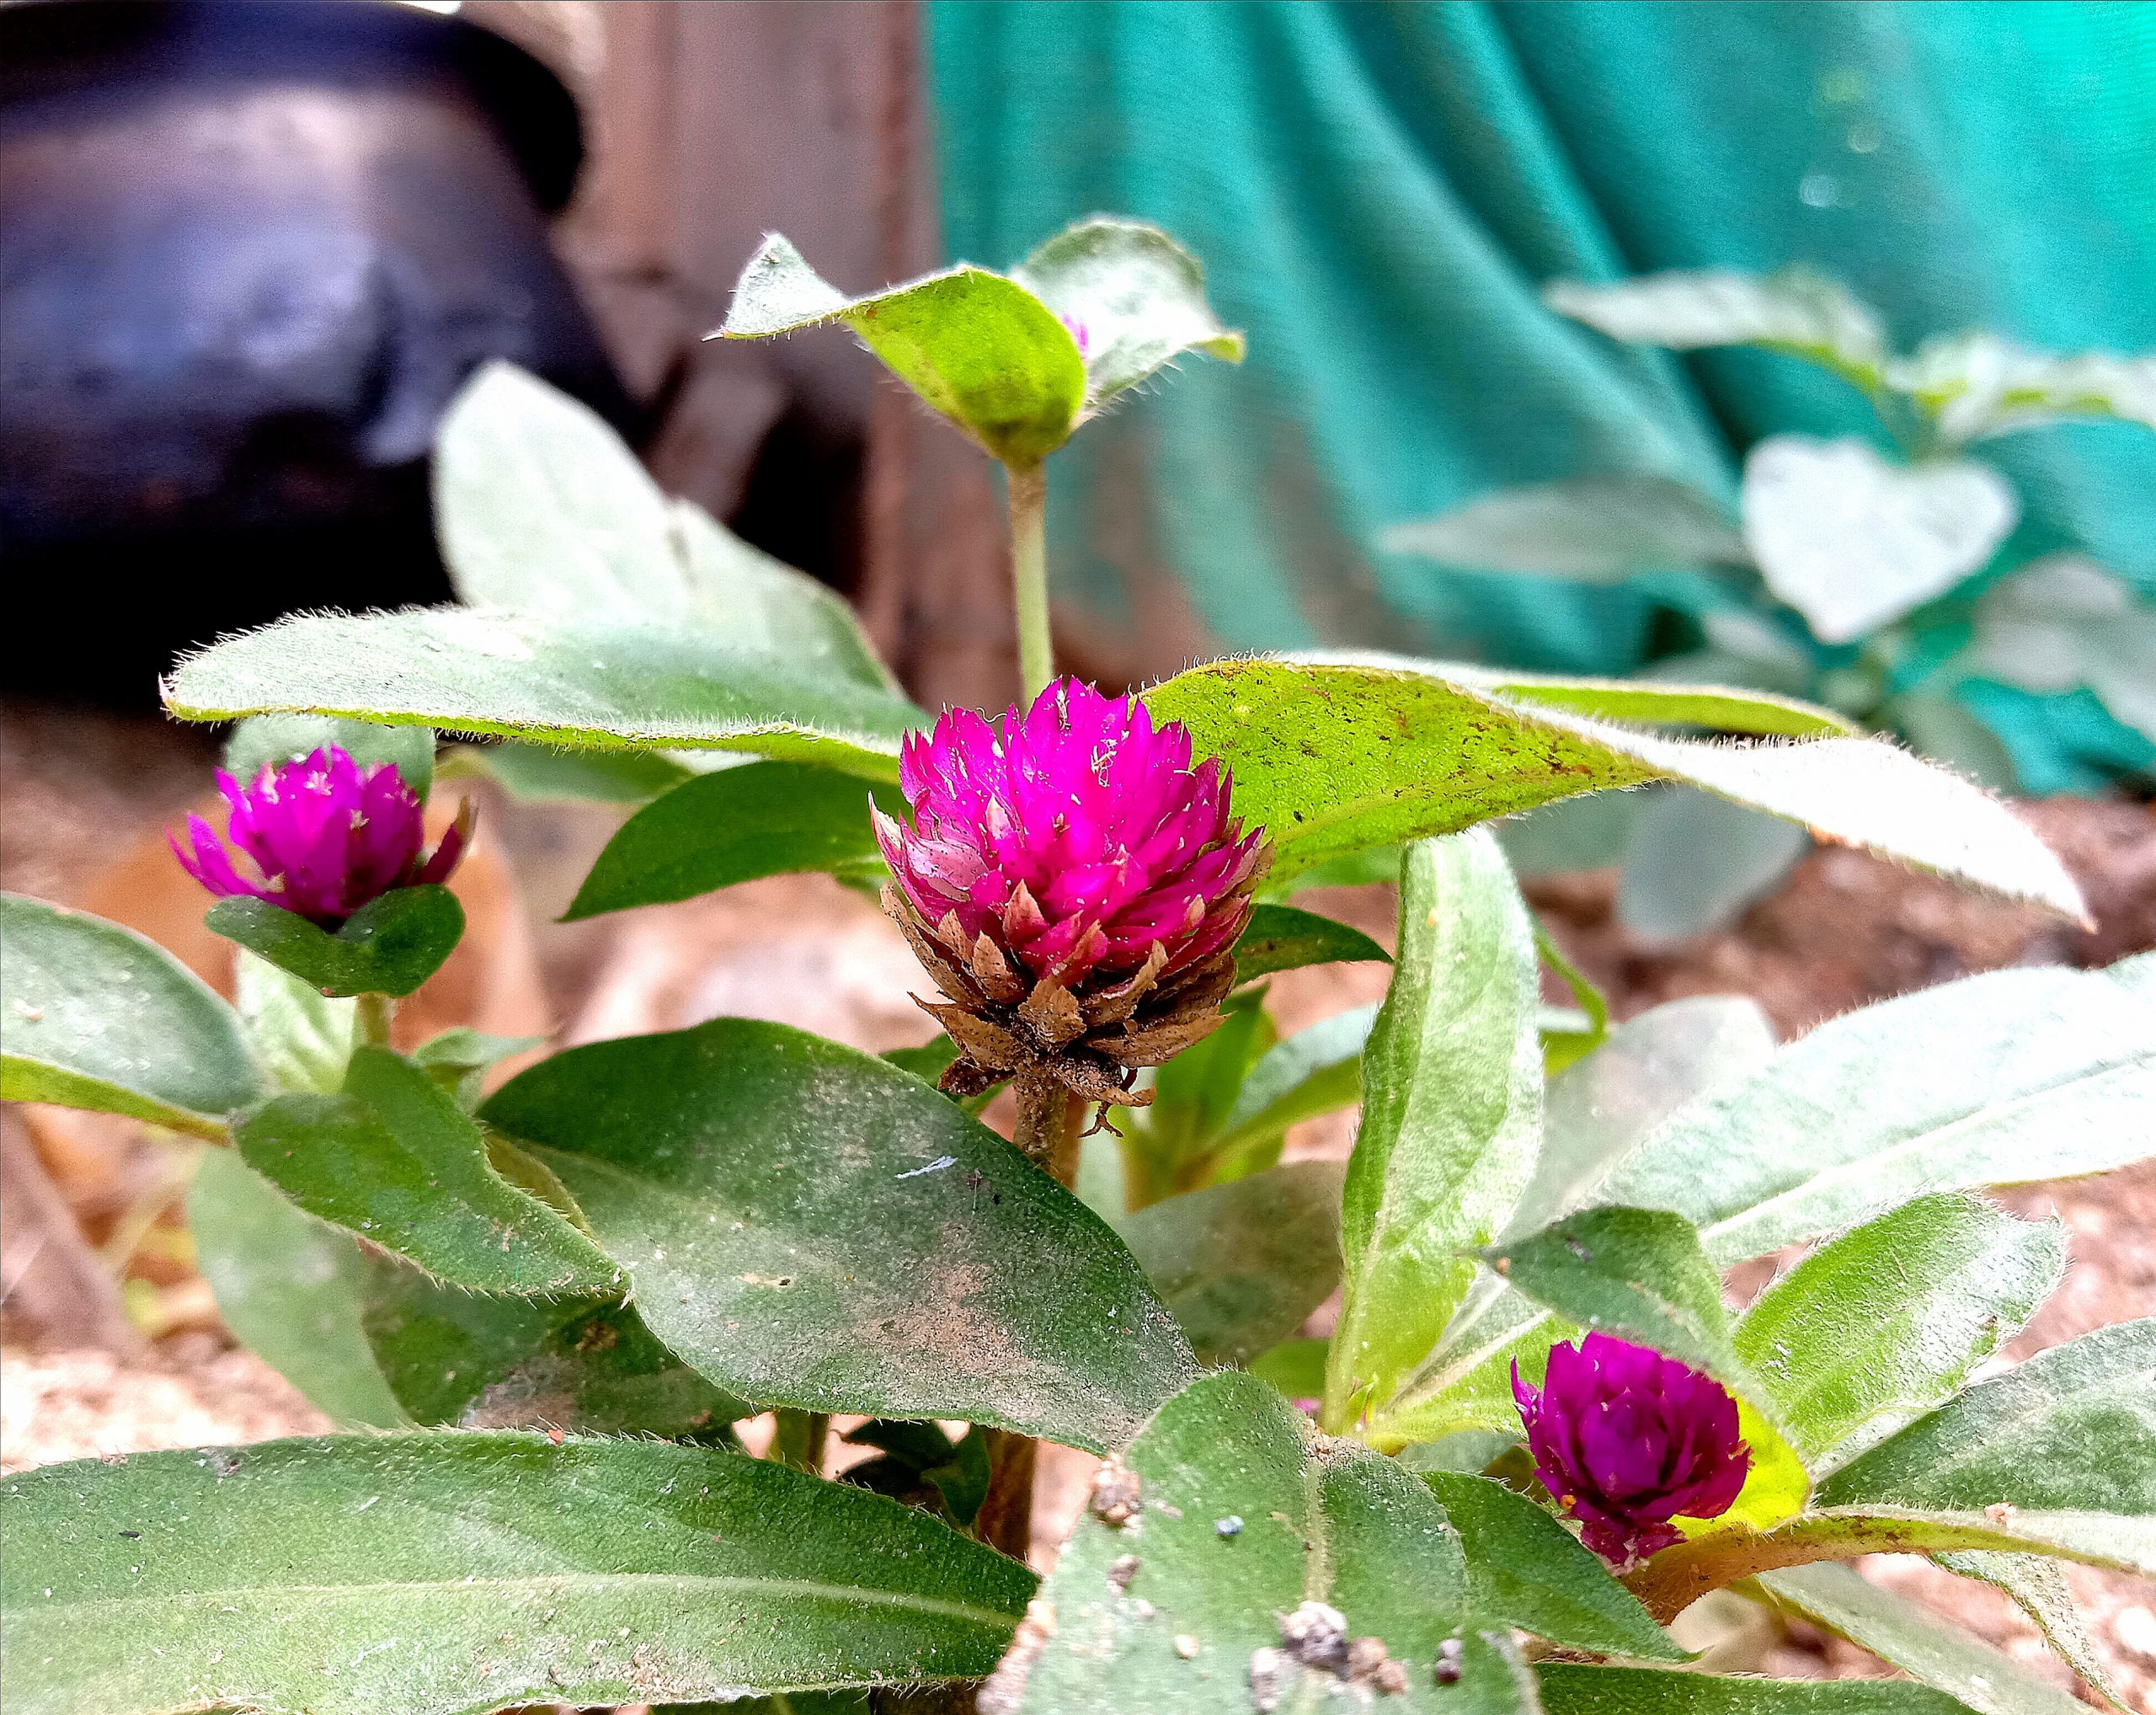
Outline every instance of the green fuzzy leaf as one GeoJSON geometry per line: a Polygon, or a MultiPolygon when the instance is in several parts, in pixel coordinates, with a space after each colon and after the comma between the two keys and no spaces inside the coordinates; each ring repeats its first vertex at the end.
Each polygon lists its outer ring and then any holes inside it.
{"type": "Polygon", "coordinates": [[[1381,1416],[1410,1371],[1433,1345],[1475,1276],[1470,1248],[1490,1241],[1532,1175],[1541,1122],[1542,1055],[1536,1025],[1539,977],[1532,926],[1493,837],[1481,831],[1411,847],[1403,863],[1397,960],[1391,986],[1363,1055],[1364,1109],[1346,1183],[1342,1227],[1345,1269],[1342,1305],[1332,1344],[1323,1420],[1337,1434],[1366,1412],[1381,1416]]]}
{"type": "Polygon", "coordinates": [[[712,1386],[659,1343],[632,1306],[600,1299],[540,1300],[472,1292],[442,1284],[392,1258],[375,1258],[366,1271],[364,1327],[382,1376],[414,1423],[473,1429],[550,1428],[585,1433],[709,1439],[756,1408],[712,1386]]]}
{"type": "Polygon", "coordinates": [[[1545,1715],[1968,1715],[1967,1706],[1945,1693],[1924,1686],[1864,1680],[1819,1681],[1727,1677],[1676,1670],[1557,1664],[1537,1669],[1545,1715]]]}
{"type": "Polygon", "coordinates": [[[1071,329],[1081,329],[1086,385],[1081,421],[1190,350],[1240,363],[1246,352],[1244,335],[1221,326],[1206,300],[1203,270],[1196,259],[1160,229],[1139,222],[1097,216],[1080,222],[1038,246],[1011,275],[1040,299],[1071,329]]]}
{"type": "Polygon", "coordinates": [[[477,1105],[486,1075],[501,1062],[542,1045],[547,1039],[540,1036],[511,1037],[483,1032],[467,1027],[453,1027],[432,1037],[413,1050],[412,1061],[430,1071],[442,1087],[449,1091],[467,1111],[477,1105]]]}
{"type": "Polygon", "coordinates": [[[1231,1180],[1268,1167],[1277,1162],[1287,1130],[1299,1121],[1353,1105],[1361,1098],[1362,1055],[1379,1009],[1371,1005],[1337,1013],[1268,1048],[1249,1070],[1210,1149],[1211,1173],[1218,1180],[1231,1180]]]}
{"type": "Polygon", "coordinates": [[[1578,1007],[1561,1028],[1553,1028],[1546,1018],[1539,1028],[1544,1050],[1545,1071],[1553,1077],[1601,1046],[1609,1033],[1609,1006],[1604,992],[1569,959],[1558,944],[1538,922],[1534,930],[1540,962],[1564,982],[1578,1007]]]}
{"type": "Polygon", "coordinates": [[[47,1467],[0,1485],[11,1526],[4,1621],[5,1697],[12,1715],[137,1715],[234,1705],[286,1715],[471,1715],[520,1704],[671,1702],[808,1686],[958,1678],[985,1673],[1002,1651],[1035,1581],[1027,1571],[921,1513],[862,1491],[736,1455],[659,1443],[574,1441],[555,1446],[542,1435],[410,1433],[133,1456],[47,1467]]]}
{"type": "MultiPolygon", "coordinates": [[[[1352,1637],[1377,1637],[1404,1669],[1407,1689],[1384,1703],[1402,1715],[1526,1715],[1535,1707],[1507,1632],[1471,1629],[1461,1538],[1430,1491],[1417,1477],[1351,1440],[1315,1441],[1305,1422],[1257,1378],[1231,1370],[1205,1376],[1168,1402],[1129,1449],[1123,1462],[1138,1482],[1142,1521],[1119,1527],[1083,1515],[1041,1595],[1056,1613],[1055,1638],[1033,1664],[1018,1707],[1023,1715],[1101,1715],[1104,1711],[1174,1710],[1180,1715],[1250,1715],[1252,1653],[1281,1645],[1281,1618],[1310,1600],[1338,1609],[1352,1637]],[[1446,1640],[1464,1641],[1460,1683],[1440,1686],[1432,1670],[1446,1640]],[[1109,1571],[1129,1555],[1128,1577],[1109,1571]]],[[[1281,1708],[1316,1708],[1330,1675],[1303,1679],[1290,1664],[1281,1708]]]]}
{"type": "Polygon", "coordinates": [[[504,1085],[480,1111],[561,1175],[605,1247],[628,1272],[635,1301],[653,1333],[718,1386],[760,1402],[889,1417],[955,1417],[1097,1450],[1120,1445],[1194,1370],[1187,1345],[1126,1249],[1090,1210],[958,1107],[893,1065],[779,1024],[723,1018],[691,1030],[595,1044],[558,1055],[504,1085]]]}
{"type": "Polygon", "coordinates": [[[1347,924],[1291,906],[1261,903],[1253,907],[1248,925],[1235,946],[1235,981],[1240,985],[1284,970],[1329,962],[1390,962],[1390,957],[1372,938],[1347,924]]]}
{"type": "Polygon", "coordinates": [[[1387,656],[1331,660],[1271,658],[1216,662],[1184,672],[1145,694],[1154,717],[1184,722],[1199,756],[1218,756],[1235,771],[1236,811],[1273,841],[1276,883],[1340,854],[1460,829],[1583,792],[1675,779],[1809,827],[1818,838],[1854,846],[2077,917],[2083,909],[2079,890],[2053,854],[2002,804],[1961,779],[1878,740],[1825,736],[1737,745],[1638,730],[1613,722],[1678,721],[1741,730],[1826,735],[1839,729],[1838,718],[1777,698],[1633,681],[1604,687],[1387,656]]]}
{"type": "Polygon", "coordinates": [[[465,603],[574,618],[643,621],[701,632],[736,650],[771,657],[807,677],[847,680],[882,690],[896,688],[843,600],[817,581],[749,546],[690,502],[666,498],[615,431],[585,406],[510,364],[484,364],[453,403],[439,430],[433,469],[437,529],[453,582],[465,603]]]}
{"type": "Polygon", "coordinates": [[[1946,1193],[1918,1199],[1832,1240],[1769,1286],[1740,1322],[1736,1335],[1737,1354],[1758,1379],[1778,1420],[1814,1469],[1845,1463],[1912,1417],[1947,1398],[2025,1323],[2063,1274],[2067,1252],[2061,1226],[2019,1221],[1967,1194],[1946,1193]]]}
{"type": "Polygon", "coordinates": [[[1438,516],[1393,526],[1380,538],[1383,548],[1470,570],[1564,578],[1590,583],[1618,583],[1644,572],[1704,565],[1748,564],[1745,544],[1716,503],[1688,484],[1652,475],[1612,473],[1519,486],[1484,494],[1438,516]]]}
{"type": "Polygon", "coordinates": [[[789,241],[775,233],[767,238],[739,278],[720,334],[734,339],[765,338],[842,321],[907,387],[994,457],[1014,467],[1035,465],[1066,440],[1086,401],[1086,366],[1070,332],[1040,298],[1013,280],[969,264],[851,299],[815,274],[789,241]]]}
{"type": "Polygon", "coordinates": [[[1619,1335],[1724,1378],[1739,1371],[1718,1275],[1701,1249],[1691,1224],[1668,1211],[1598,1206],[1566,1216],[1537,1232],[1488,1247],[1481,1253],[1520,1292],[1556,1310],[1575,1323],[1619,1335]]]}
{"type": "Polygon", "coordinates": [[[446,888],[432,884],[397,888],[364,906],[333,932],[268,900],[244,896],[220,899],[205,915],[206,926],[329,996],[350,996],[366,992],[408,996],[433,975],[455,949],[466,925],[462,907],[446,888]]]}
{"type": "Polygon", "coordinates": [[[408,1421],[367,1344],[361,1323],[364,1263],[353,1235],[306,1215],[229,1149],[205,1151],[188,1196],[186,1210],[200,1269],[211,1285],[221,1317],[234,1337],[291,1381],[309,1401],[342,1426],[389,1428],[408,1421]]]}
{"type": "Polygon", "coordinates": [[[1991,1584],[2010,1598],[2037,1626],[2057,1655],[2110,1707],[2126,1715],[2134,1715],[2112,1682],[2110,1666],[2098,1653],[2076,1605],[2074,1596],[2057,1563],[2039,1556],[1974,1551],[1938,1555],[1935,1562],[1952,1572],[1991,1584]]]}
{"type": "Polygon", "coordinates": [[[259,1098],[263,1082],[233,1010],[179,961],[136,932],[94,916],[17,895],[0,895],[0,1097],[123,1114],[198,1135],[221,1139],[227,1114],[259,1098]]]}
{"type": "Polygon", "coordinates": [[[355,1050],[342,1094],[282,1096],[248,1116],[236,1132],[241,1157],[310,1213],[352,1230],[458,1286],[521,1295],[590,1294],[618,1290],[620,1270],[584,1234],[541,1198],[510,1182],[492,1162],[479,1128],[422,1069],[382,1049],[355,1050]]]}
{"type": "Polygon", "coordinates": [[[1980,1508],[2004,1502],[2021,1508],[2156,1515],[2156,1318],[2107,1327],[2052,1349],[2001,1375],[1975,1384],[1829,1476],[1821,1486],[1822,1503],[1833,1505],[1873,1503],[1936,1508],[1980,1508]]]}
{"type": "Polygon", "coordinates": [[[1461,1536],[1467,1564],[1470,1607],[1477,1621],[1515,1626],[1561,1647],[1647,1660],[1680,1662],[1689,1659],[1599,1561],[1543,1508],[1498,1483],[1473,1475],[1425,1471],[1423,1476],[1461,1536]]]}
{"type": "Polygon", "coordinates": [[[1117,1228],[1179,1324],[1200,1362],[1209,1366],[1242,1364],[1292,1334],[1340,1282],[1338,1231],[1342,1167],[1334,1162],[1304,1162],[1274,1167],[1232,1182],[1168,1198],[1117,1223],[1117,1228]]]}
{"type": "MultiPolygon", "coordinates": [[[[563,917],[568,922],[638,906],[684,900],[759,876],[830,868],[878,855],[869,820],[870,789],[857,779],[798,763],[765,761],[694,778],[667,792],[629,818],[604,848],[563,917]]],[[[889,813],[905,814],[905,804],[895,791],[885,788],[882,807],[889,813]]]]}
{"type": "Polygon", "coordinates": [[[1654,790],[1640,809],[1624,858],[1615,902],[1617,921],[1649,948],[1663,948],[1730,926],[1753,904],[1776,892],[1812,845],[1803,828],[1713,795],[1682,787],[1654,790]]]}
{"type": "Polygon", "coordinates": [[[489,611],[417,608],[365,615],[299,615],[216,644],[183,661],[164,683],[166,707],[180,719],[219,720],[282,709],[308,710],[576,747],[744,751],[895,780],[899,739],[927,717],[897,693],[829,676],[691,629],[625,619],[584,619],[489,611]]]}
{"type": "MultiPolygon", "coordinates": [[[[511,740],[481,746],[464,746],[456,752],[461,767],[467,765],[499,783],[515,799],[530,804],[584,803],[643,804],[694,777],[694,772],[674,758],[658,751],[640,750],[593,751],[563,750],[511,740]]],[[[706,751],[699,756],[723,756],[727,753],[706,751]]]]}
{"type": "Polygon", "coordinates": [[[1516,1208],[1507,1231],[1513,1235],[1534,1230],[1586,1203],[1612,1168],[1677,1108],[1700,1093],[1752,1070],[1772,1055],[1776,1044],[1772,1027],[1755,1002],[1735,996],[1700,996],[1665,1002],[1616,1027],[1599,1050],[1551,1078],[1545,1098],[1544,1142],[1534,1178],[1516,1208]]]}
{"type": "Polygon", "coordinates": [[[2087,1706],[2010,1658],[1916,1603],[1870,1583],[1846,1565],[1823,1563],[1763,1574],[1759,1580],[1779,1606],[1876,1654],[1982,1715],[2085,1715],[2087,1706]]]}
{"type": "Polygon", "coordinates": [[[424,804],[430,794],[435,762],[435,743],[433,733],[422,728],[387,726],[365,722],[302,714],[256,716],[240,723],[225,743],[224,767],[243,783],[251,783],[264,767],[308,756],[318,749],[333,746],[344,750],[364,769],[387,763],[395,766],[403,782],[424,804]]]}
{"type": "Polygon", "coordinates": [[[1764,275],[1727,270],[1670,270],[1615,282],[1551,281],[1542,293],[1550,307],[1617,339],[1683,350],[1748,344],[1795,355],[1824,366],[1870,392],[1882,385],[1887,356],[1885,334],[1877,314],[1837,281],[1798,266],[1764,275]]]}
{"type": "Polygon", "coordinates": [[[324,996],[319,989],[242,948],[236,959],[236,1007],[255,1054],[273,1084],[280,1090],[333,1093],[341,1087],[354,1041],[355,1001],[324,996]]]}
{"type": "Polygon", "coordinates": [[[1880,1210],[1931,1192],[2088,1174],[2126,1165],[2149,1154],[2156,1092],[2156,1004],[2100,972],[2022,968],[1976,976],[1863,1008],[1822,1024],[1748,1076],[1692,1100],[1657,1128],[1604,1183],[1605,1200],[1678,1210],[1700,1226],[1710,1257],[1722,1267],[1864,1219],[1880,1210]]]}

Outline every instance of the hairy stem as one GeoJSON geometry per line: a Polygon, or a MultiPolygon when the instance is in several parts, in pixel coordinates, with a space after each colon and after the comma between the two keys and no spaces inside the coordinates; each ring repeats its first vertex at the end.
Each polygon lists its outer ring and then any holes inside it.
{"type": "MultiPolygon", "coordinates": [[[[990,1472],[988,1489],[974,1527],[980,1540],[1022,1562],[1030,1544],[1033,1491],[1038,1461],[1038,1445],[1032,1438],[1009,1432],[990,1430],[988,1443],[990,1472]]],[[[1018,1148],[1068,1188],[1075,1183],[1078,1162],[1078,1130],[1086,1104],[1073,1100],[1062,1084],[1038,1071],[1016,1081],[1018,1117],[1014,1141],[1018,1148]]]]}
{"type": "Polygon", "coordinates": [[[830,1427],[830,1413],[782,1407],[775,1412],[775,1434],[768,1453],[769,1459],[795,1469],[819,1474],[830,1427]]]}
{"type": "Polygon", "coordinates": [[[391,996],[376,993],[363,993],[356,996],[354,1031],[355,1045],[388,1047],[390,1040],[390,1028],[397,1003],[391,996]]]}
{"type": "Polygon", "coordinates": [[[1054,676],[1054,655],[1049,622],[1044,532],[1046,489],[1044,468],[1037,464],[1007,467],[1010,513],[1013,553],[1014,596],[1018,633],[1021,680],[1026,697],[1031,701],[1054,676]]]}

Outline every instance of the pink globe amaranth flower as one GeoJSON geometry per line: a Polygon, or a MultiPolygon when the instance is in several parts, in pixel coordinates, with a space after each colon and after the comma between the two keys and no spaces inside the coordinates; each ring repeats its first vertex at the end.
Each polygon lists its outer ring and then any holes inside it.
{"type": "Polygon", "coordinates": [[[1144,1103],[1129,1089],[1138,1066],[1160,1064],[1219,1023],[1219,1004],[1233,986],[1233,944],[1249,919],[1251,894],[1270,859],[1261,834],[1245,835],[1230,812],[1232,779],[1215,760],[1193,767],[1190,735],[1173,721],[1156,728],[1144,705],[1065,678],[1046,687],[1022,714],[1014,705],[994,724],[969,710],[947,711],[931,734],[910,735],[901,754],[900,782],[915,825],[874,811],[876,835],[894,876],[883,900],[948,1002],[921,1004],[943,1023],[962,1051],[944,1077],[945,1088],[969,1093],[1005,1077],[1053,1081],[1090,1101],[1144,1103]]]}
{"type": "Polygon", "coordinates": [[[200,815],[189,816],[189,851],[173,836],[168,839],[184,868],[214,895],[260,898],[333,931],[363,906],[393,889],[444,880],[453,870],[468,838],[471,823],[468,804],[431,855],[424,854],[424,813],[419,799],[390,762],[364,771],[344,749],[330,746],[282,764],[267,764],[246,787],[222,769],[216,775],[219,789],[231,807],[226,840],[200,815]],[[234,864],[234,854],[243,857],[258,880],[234,864]]]}
{"type": "Polygon", "coordinates": [[[1671,1519],[1718,1517],[1735,1503],[1750,1467],[1750,1451],[1739,1434],[1737,1402],[1719,1383],[1684,1364],[1604,1333],[1590,1333],[1579,1345],[1555,1345],[1541,1391],[1528,1386],[1513,1366],[1513,1386],[1540,1480],[1558,1504],[1581,1524],[1585,1544],[1613,1564],[1627,1567],[1683,1539],[1671,1519]]]}

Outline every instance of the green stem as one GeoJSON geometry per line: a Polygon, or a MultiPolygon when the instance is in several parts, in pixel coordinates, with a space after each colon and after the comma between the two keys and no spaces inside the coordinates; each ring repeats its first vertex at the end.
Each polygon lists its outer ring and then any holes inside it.
{"type": "Polygon", "coordinates": [[[389,1046],[391,1026],[397,1002],[391,996],[376,993],[363,993],[356,996],[354,1040],[355,1046],[389,1046]]]}
{"type": "Polygon", "coordinates": [[[1013,560],[1014,592],[1022,684],[1028,702],[1046,687],[1055,676],[1049,618],[1044,535],[1046,485],[1043,465],[1007,467],[1013,560]]]}
{"type": "Polygon", "coordinates": [[[829,1413],[783,1407],[775,1412],[775,1429],[768,1456],[775,1462],[813,1473],[819,1474],[830,1424],[829,1413]]]}
{"type": "MultiPolygon", "coordinates": [[[[1038,1461],[1038,1445],[1030,1438],[1013,1432],[991,1431],[988,1438],[990,1471],[988,1488],[974,1526],[979,1539],[1022,1563],[1027,1557],[1031,1540],[1032,1504],[1038,1461]]],[[[1018,1117],[1013,1141],[1018,1148],[1068,1189],[1075,1182],[1079,1149],[1078,1127],[1086,1109],[1059,1082],[1038,1070],[1016,1081],[1018,1117]]]]}

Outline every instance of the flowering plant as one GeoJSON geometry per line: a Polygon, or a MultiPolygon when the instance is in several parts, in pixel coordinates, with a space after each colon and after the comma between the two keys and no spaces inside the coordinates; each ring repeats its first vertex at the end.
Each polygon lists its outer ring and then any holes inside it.
{"type": "Polygon", "coordinates": [[[1182,350],[1235,355],[1187,256],[1150,227],[1088,222],[1005,275],[971,268],[848,300],[774,239],[745,276],[728,331],[754,336],[837,318],[1011,470],[1026,703],[995,720],[914,708],[835,598],[659,491],[595,419],[512,370],[484,371],[451,414],[436,461],[440,532],[464,607],[289,619],[184,660],[163,687],[180,719],[234,721],[231,834],[259,882],[197,830],[189,858],[241,959],[241,1011],[126,930],[19,897],[3,902],[6,1095],[123,1114],[209,1142],[189,1205],[202,1263],[232,1327],[344,1427],[328,1437],[53,1467],[6,1481],[5,1696],[12,1711],[478,1712],[540,1703],[1070,1712],[1388,1707],[1492,1715],[2065,1709],[2049,1682],[1833,1563],[1873,1552],[1923,1555],[2009,1590],[2102,1696],[2053,1563],[2156,1569],[2156,1322],[2107,1328],[2010,1367],[1998,1354],[2063,1274],[2062,1231],[1986,1203],[1983,1187],[2120,1167],[2156,1138],[2156,964],[1994,973],[1864,1009],[1779,1048],[1748,1002],[1678,1002],[1611,1028],[1577,976],[1582,1021],[1540,1004],[1545,949],[1487,822],[1569,795],[1673,780],[2071,917],[2081,903],[2054,858],[1983,792],[1806,704],[1744,690],[1564,681],[1396,657],[1265,657],[1202,664],[1126,699],[1053,676],[1038,532],[1043,460],[1086,417],[1182,350]],[[437,731],[493,740],[462,761],[526,784],[565,753],[584,787],[638,799],[570,909],[585,917],[796,869],[880,882],[947,1034],[885,1058],[748,1018],[563,1049],[483,1095],[488,1043],[392,1044],[392,1012],[456,943],[453,839],[419,858],[437,731]],[[1694,1672],[1668,1623],[1716,1590],[1810,1616],[1917,1680],[1848,1691],[1694,1672]],[[1281,1039],[1263,1005],[1272,973],[1333,959],[1390,962],[1385,1002],[1281,1039]],[[1045,1579],[1025,1564],[1037,1437],[1104,1456],[1090,1504],[1045,1579]],[[1300,879],[1399,847],[1394,948],[1288,903],[1300,879]],[[1291,1123],[1360,1099],[1347,1164],[1279,1161],[1291,1123]],[[1807,1247],[1738,1315],[1724,1270],[1807,1247]],[[975,1114],[1002,1082],[1020,1096],[1015,1147],[975,1114]],[[873,1457],[829,1477],[832,1413],[873,1457]],[[749,1457],[735,1425],[767,1412],[768,1455],[749,1457]],[[1330,1336],[1297,1332],[1337,1288],[1330,1336]]]}

